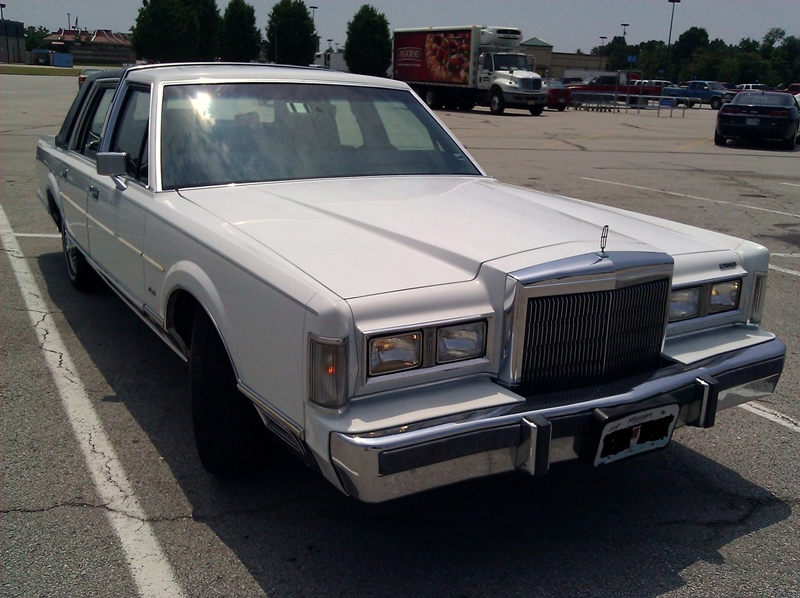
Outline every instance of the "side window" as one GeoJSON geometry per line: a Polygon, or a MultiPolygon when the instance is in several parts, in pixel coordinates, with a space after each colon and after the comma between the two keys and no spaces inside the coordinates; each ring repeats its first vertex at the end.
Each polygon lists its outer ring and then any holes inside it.
{"type": "Polygon", "coordinates": [[[147,181],[147,167],[148,129],[150,102],[150,89],[132,88],[128,93],[125,99],[111,146],[111,152],[126,152],[127,174],[146,185],[147,181]]]}
{"type": "Polygon", "coordinates": [[[86,156],[91,159],[94,159],[98,151],[102,129],[108,114],[109,108],[114,95],[114,88],[110,87],[106,87],[98,89],[87,114],[84,123],[84,128],[81,133],[81,136],[75,148],[79,153],[86,156]]]}

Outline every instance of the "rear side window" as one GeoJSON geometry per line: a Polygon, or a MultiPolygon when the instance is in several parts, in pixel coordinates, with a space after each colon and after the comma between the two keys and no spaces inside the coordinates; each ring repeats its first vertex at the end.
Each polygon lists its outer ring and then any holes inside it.
{"type": "Polygon", "coordinates": [[[150,89],[133,88],[128,91],[122,108],[112,143],[111,152],[126,152],[127,174],[146,185],[148,180],[148,165],[147,158],[150,99],[150,89]]]}
{"type": "Polygon", "coordinates": [[[86,115],[80,137],[75,147],[76,151],[94,160],[99,147],[100,139],[103,126],[107,118],[110,105],[114,95],[115,88],[111,87],[100,87],[94,97],[90,107],[86,115]]]}

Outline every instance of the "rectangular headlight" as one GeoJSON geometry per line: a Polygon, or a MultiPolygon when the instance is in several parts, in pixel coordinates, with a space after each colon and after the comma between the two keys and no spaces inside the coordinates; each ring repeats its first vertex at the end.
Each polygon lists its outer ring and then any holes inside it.
{"type": "Polygon", "coordinates": [[[374,338],[369,341],[369,376],[375,376],[413,369],[420,366],[422,362],[422,335],[421,331],[374,338]]]}
{"type": "Polygon", "coordinates": [[[709,307],[709,313],[716,313],[738,309],[739,299],[741,287],[741,279],[734,280],[718,283],[712,285],[709,307]]]}
{"type": "Polygon", "coordinates": [[[311,370],[310,391],[310,400],[321,406],[336,409],[343,407],[347,402],[347,384],[348,380],[347,371],[347,339],[319,339],[311,337],[310,363],[311,370]]]}
{"type": "Polygon", "coordinates": [[[444,327],[437,329],[437,336],[436,359],[437,363],[447,363],[480,357],[485,353],[486,323],[482,321],[444,327]]]}
{"type": "Polygon", "coordinates": [[[701,288],[698,287],[674,290],[670,294],[669,315],[670,322],[693,318],[698,316],[700,307],[701,288]]]}

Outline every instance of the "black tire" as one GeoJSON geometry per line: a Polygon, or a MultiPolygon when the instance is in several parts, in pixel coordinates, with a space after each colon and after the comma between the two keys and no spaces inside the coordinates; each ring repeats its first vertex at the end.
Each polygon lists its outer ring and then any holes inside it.
{"type": "Polygon", "coordinates": [[[530,108],[529,110],[532,116],[539,116],[543,113],[544,109],[544,104],[539,104],[541,105],[536,105],[530,108]]]}
{"type": "Polygon", "coordinates": [[[558,111],[562,112],[566,110],[567,108],[567,106],[565,105],[559,105],[557,108],[558,111]]]}
{"type": "Polygon", "coordinates": [[[720,109],[722,105],[722,101],[720,98],[716,97],[712,97],[710,101],[710,105],[713,110],[718,110],[720,109]]]}
{"type": "Polygon", "coordinates": [[[433,110],[440,108],[439,95],[435,89],[431,88],[426,88],[425,90],[423,99],[428,107],[433,110]]]}
{"type": "Polygon", "coordinates": [[[726,145],[726,138],[720,134],[716,131],[715,130],[714,137],[714,141],[715,145],[720,146],[722,146],[726,145]]]}
{"type": "Polygon", "coordinates": [[[196,446],[203,467],[210,473],[221,476],[238,475],[256,470],[264,465],[267,449],[267,431],[252,402],[238,391],[235,373],[224,345],[209,317],[201,310],[195,320],[192,336],[190,366],[190,381],[193,423],[196,446]]]}
{"type": "Polygon", "coordinates": [[[787,139],[783,140],[782,147],[788,151],[792,151],[796,148],[797,142],[798,133],[800,133],[800,123],[795,129],[792,135],[787,139]]]}
{"type": "Polygon", "coordinates": [[[501,91],[496,90],[491,93],[490,100],[490,110],[492,114],[499,115],[503,115],[505,108],[505,102],[501,91]]]}
{"type": "Polygon", "coordinates": [[[101,280],[99,276],[90,265],[81,251],[71,240],[66,231],[66,226],[62,223],[61,229],[62,245],[62,249],[65,261],[67,275],[72,286],[76,289],[82,292],[90,292],[96,290],[100,284],[101,280]]]}

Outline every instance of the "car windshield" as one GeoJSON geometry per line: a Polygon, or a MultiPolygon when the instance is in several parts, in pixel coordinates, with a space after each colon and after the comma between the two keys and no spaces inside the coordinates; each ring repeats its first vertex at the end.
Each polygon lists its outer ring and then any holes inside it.
{"type": "Polygon", "coordinates": [[[495,70],[528,70],[528,64],[526,56],[513,54],[499,54],[495,56],[495,70]]]}
{"type": "Polygon", "coordinates": [[[546,82],[546,87],[549,89],[562,89],[566,87],[560,82],[561,81],[556,80],[550,80],[546,82]]]}
{"type": "Polygon", "coordinates": [[[316,84],[257,83],[171,85],[164,88],[161,124],[161,176],[163,189],[227,184],[315,178],[391,175],[480,175],[479,170],[417,99],[408,91],[365,87],[316,84]]]}
{"type": "Polygon", "coordinates": [[[737,94],[731,102],[733,104],[753,105],[776,106],[793,106],[792,95],[784,93],[774,93],[748,92],[744,91],[737,94]]]}

